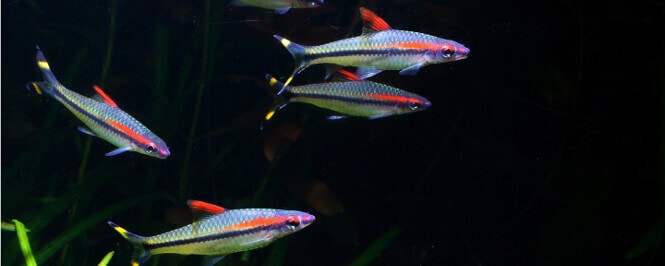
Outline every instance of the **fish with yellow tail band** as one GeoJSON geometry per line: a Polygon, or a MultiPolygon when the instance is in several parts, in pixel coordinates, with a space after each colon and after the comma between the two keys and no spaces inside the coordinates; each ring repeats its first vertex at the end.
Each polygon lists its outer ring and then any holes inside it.
{"type": "Polygon", "coordinates": [[[276,13],[281,14],[285,13],[292,8],[313,8],[318,7],[323,4],[323,0],[233,0],[230,4],[237,6],[250,6],[259,7],[267,9],[274,9],[276,13]]]}
{"type": "Polygon", "coordinates": [[[101,100],[86,97],[68,89],[57,80],[38,45],[37,47],[36,60],[45,81],[40,82],[30,82],[27,87],[33,89],[39,94],[45,94],[55,99],[61,103],[89,128],[78,127],[79,131],[105,140],[119,148],[105,154],[107,156],[113,156],[128,151],[132,151],[163,159],[170,155],[169,149],[165,142],[137,120],[119,108],[117,104],[98,86],[93,86],[101,100]]]}
{"type": "Polygon", "coordinates": [[[335,82],[329,82],[296,86],[285,85],[267,73],[266,78],[271,86],[278,91],[276,99],[265,117],[265,121],[270,120],[276,112],[282,109],[289,103],[298,102],[310,104],[339,113],[327,118],[332,119],[338,119],[350,116],[364,117],[370,119],[374,119],[389,116],[416,112],[426,110],[431,107],[431,102],[422,96],[383,84],[364,80],[359,80],[335,82]]]}
{"type": "Polygon", "coordinates": [[[257,208],[241,209],[228,209],[205,202],[194,200],[188,200],[188,205],[196,214],[200,214],[193,223],[168,232],[148,237],[141,236],[130,232],[110,221],[107,223],[135,247],[131,265],[139,265],[145,262],[151,255],[170,253],[186,255],[205,255],[202,265],[213,265],[228,254],[260,248],[268,245],[278,239],[301,230],[309,225],[315,220],[314,216],[304,212],[291,210],[257,208]]]}
{"type": "Polygon", "coordinates": [[[278,35],[273,35],[292,55],[295,61],[295,69],[285,84],[289,84],[293,77],[311,65],[320,64],[329,64],[341,66],[350,66],[358,68],[358,76],[363,79],[373,76],[384,70],[399,70],[401,75],[414,75],[423,67],[428,65],[446,63],[467,58],[470,50],[460,43],[453,41],[418,32],[399,30],[392,29],[386,22],[371,11],[361,7],[360,11],[364,24],[363,32],[360,36],[343,39],[316,46],[306,46],[295,43],[278,35]]]}

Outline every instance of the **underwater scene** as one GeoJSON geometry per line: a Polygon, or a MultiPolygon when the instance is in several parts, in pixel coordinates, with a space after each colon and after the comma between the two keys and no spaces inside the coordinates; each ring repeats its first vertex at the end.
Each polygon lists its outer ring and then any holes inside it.
{"type": "Polygon", "coordinates": [[[300,0],[58,1],[2,1],[1,166],[1,265],[568,265],[665,265],[665,5],[660,1],[606,1],[601,4],[565,0],[545,1],[377,0],[371,1],[300,0]]]}

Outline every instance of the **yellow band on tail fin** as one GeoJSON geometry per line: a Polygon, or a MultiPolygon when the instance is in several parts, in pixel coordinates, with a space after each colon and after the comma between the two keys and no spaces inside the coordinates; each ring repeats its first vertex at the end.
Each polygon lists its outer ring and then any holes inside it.
{"type": "Polygon", "coordinates": [[[42,95],[42,91],[38,84],[35,82],[33,82],[30,84],[36,92],[40,95],[42,95]]]}
{"type": "Polygon", "coordinates": [[[128,232],[127,230],[115,224],[109,222],[109,225],[120,234],[123,238],[128,239],[129,239],[128,232]]]}
{"type": "Polygon", "coordinates": [[[265,121],[269,121],[273,116],[275,114],[275,110],[270,110],[265,116],[265,121]]]}

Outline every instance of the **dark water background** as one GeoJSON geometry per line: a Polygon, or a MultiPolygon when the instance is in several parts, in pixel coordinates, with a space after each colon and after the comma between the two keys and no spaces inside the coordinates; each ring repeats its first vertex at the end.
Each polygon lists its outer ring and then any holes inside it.
{"type": "MultiPolygon", "coordinates": [[[[664,27],[665,7],[662,1],[606,1],[596,4],[571,1],[329,1],[320,9],[292,10],[280,16],[269,10],[227,7],[227,1],[2,1],[2,221],[20,219],[31,231],[32,248],[42,265],[95,265],[108,251],[117,251],[110,265],[127,265],[132,246],[105,224],[109,219],[138,234],[155,235],[192,221],[184,201],[195,198],[231,208],[262,207],[304,210],[318,216],[311,227],[251,253],[229,255],[220,265],[346,265],[360,259],[375,265],[658,265],[664,261],[662,240],[665,223],[664,141],[665,35],[664,27]],[[279,113],[268,130],[259,131],[260,122],[272,99],[263,75],[288,76],[294,67],[292,57],[271,35],[278,34],[303,44],[320,44],[360,33],[358,6],[369,7],[396,29],[417,31],[462,42],[472,50],[468,60],[424,67],[416,76],[402,76],[394,71],[386,71],[372,79],[426,96],[434,105],[430,111],[376,120],[327,121],[323,110],[295,103],[279,113]],[[91,86],[98,83],[121,106],[167,142],[173,155],[165,161],[133,153],[104,157],[114,146],[76,131],[82,123],[55,101],[26,90],[26,82],[42,79],[34,60],[35,44],[40,45],[57,77],[67,88],[92,96],[91,86]]],[[[13,232],[2,231],[2,265],[21,265],[22,259],[13,232]]],[[[199,256],[158,255],[150,259],[149,265],[197,265],[199,256]]],[[[296,78],[294,85],[323,81],[323,67],[311,67],[296,78]]]]}

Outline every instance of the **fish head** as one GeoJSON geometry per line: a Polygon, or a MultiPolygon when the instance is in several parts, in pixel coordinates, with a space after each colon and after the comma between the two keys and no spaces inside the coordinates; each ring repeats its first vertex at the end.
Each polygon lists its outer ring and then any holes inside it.
{"type": "Polygon", "coordinates": [[[418,95],[413,94],[411,95],[404,96],[404,100],[400,101],[395,107],[395,113],[401,114],[422,111],[430,109],[431,105],[430,101],[423,97],[418,95]]]}
{"type": "Polygon", "coordinates": [[[281,237],[288,235],[301,230],[313,223],[315,216],[305,212],[289,210],[280,210],[278,214],[280,222],[276,223],[272,229],[272,233],[275,239],[281,237]]]}
{"type": "Polygon", "coordinates": [[[293,3],[293,8],[313,8],[321,6],[324,2],[323,0],[295,0],[293,3]]]}
{"type": "Polygon", "coordinates": [[[150,156],[156,157],[162,159],[164,159],[170,156],[170,152],[168,146],[160,139],[152,141],[146,141],[138,144],[135,150],[140,153],[150,156]]]}
{"type": "Polygon", "coordinates": [[[434,56],[431,60],[437,63],[442,63],[460,60],[467,58],[471,50],[461,44],[454,41],[444,40],[437,48],[434,56]]]}

